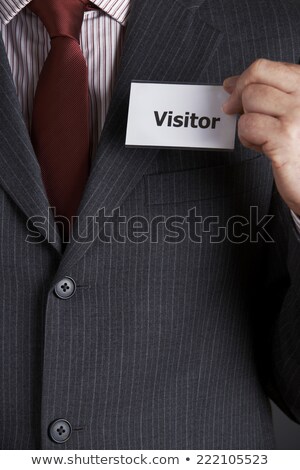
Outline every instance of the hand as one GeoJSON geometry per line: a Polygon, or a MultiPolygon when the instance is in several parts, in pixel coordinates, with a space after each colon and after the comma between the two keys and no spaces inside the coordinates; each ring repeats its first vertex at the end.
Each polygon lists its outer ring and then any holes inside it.
{"type": "Polygon", "coordinates": [[[230,96],[223,106],[224,112],[228,114],[242,114],[238,123],[238,133],[241,142],[244,146],[264,154],[271,160],[274,177],[279,192],[286,203],[296,214],[300,215],[300,65],[269,61],[264,59],[260,59],[255,62],[239,76],[231,77],[225,80],[223,86],[230,96]]]}

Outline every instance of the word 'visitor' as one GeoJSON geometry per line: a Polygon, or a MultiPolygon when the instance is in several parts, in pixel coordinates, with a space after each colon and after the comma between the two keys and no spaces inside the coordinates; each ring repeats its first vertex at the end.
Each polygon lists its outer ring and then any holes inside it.
{"type": "Polygon", "coordinates": [[[193,113],[186,112],[185,115],[174,115],[172,111],[166,111],[161,114],[157,111],[154,111],[155,120],[158,127],[162,127],[163,125],[167,125],[167,127],[188,127],[206,129],[210,128],[212,129],[216,129],[217,123],[221,121],[221,118],[214,117],[210,118],[206,116],[200,117],[193,113]]]}

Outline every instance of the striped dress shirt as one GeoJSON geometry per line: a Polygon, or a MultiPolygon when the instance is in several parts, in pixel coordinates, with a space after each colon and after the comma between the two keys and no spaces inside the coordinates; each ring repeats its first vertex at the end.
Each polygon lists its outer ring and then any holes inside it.
{"type": "MultiPolygon", "coordinates": [[[[130,4],[130,0],[91,0],[100,9],[85,11],[80,40],[81,47],[88,66],[91,107],[91,130],[92,154],[95,155],[96,150],[109,106],[121,55],[130,4]]],[[[26,125],[30,131],[34,95],[40,72],[50,49],[50,38],[41,20],[25,7],[31,0],[0,0],[0,30],[2,34],[17,92],[26,125]]]]}

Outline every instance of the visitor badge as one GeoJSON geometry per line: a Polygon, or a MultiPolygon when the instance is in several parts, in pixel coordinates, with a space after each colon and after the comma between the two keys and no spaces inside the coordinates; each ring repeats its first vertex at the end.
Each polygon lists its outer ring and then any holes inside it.
{"type": "Polygon", "coordinates": [[[132,81],[131,86],[125,146],[130,147],[145,147],[191,149],[233,150],[235,145],[237,115],[226,115],[222,110],[222,106],[228,97],[222,86],[201,85],[195,84],[132,81]]]}

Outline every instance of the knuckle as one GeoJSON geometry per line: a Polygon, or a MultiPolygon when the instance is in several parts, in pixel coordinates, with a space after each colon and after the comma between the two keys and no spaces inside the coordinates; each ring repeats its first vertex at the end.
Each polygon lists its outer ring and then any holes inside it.
{"type": "Polygon", "coordinates": [[[241,136],[248,136],[253,134],[257,131],[258,127],[258,123],[255,115],[251,114],[243,114],[240,118],[238,122],[238,131],[241,136]]]}
{"type": "Polygon", "coordinates": [[[251,129],[253,125],[253,119],[251,115],[247,114],[243,114],[239,119],[238,124],[238,129],[241,134],[243,134],[251,129]]]}
{"type": "Polygon", "coordinates": [[[286,121],[283,121],[281,128],[282,128],[282,135],[283,137],[286,141],[291,143],[296,142],[300,142],[300,132],[299,125],[297,125],[297,123],[290,120],[286,121]]]}
{"type": "Polygon", "coordinates": [[[243,102],[246,103],[251,102],[257,95],[258,90],[256,84],[251,83],[247,85],[246,85],[244,89],[242,99],[243,97],[243,102]]]}
{"type": "Polygon", "coordinates": [[[267,67],[269,61],[267,59],[261,58],[259,58],[255,60],[250,67],[249,72],[250,70],[250,77],[253,79],[260,77],[264,71],[267,67]]]}
{"type": "Polygon", "coordinates": [[[253,116],[250,114],[244,114],[240,117],[239,121],[239,125],[240,127],[244,126],[248,126],[253,125],[253,116]]]}

